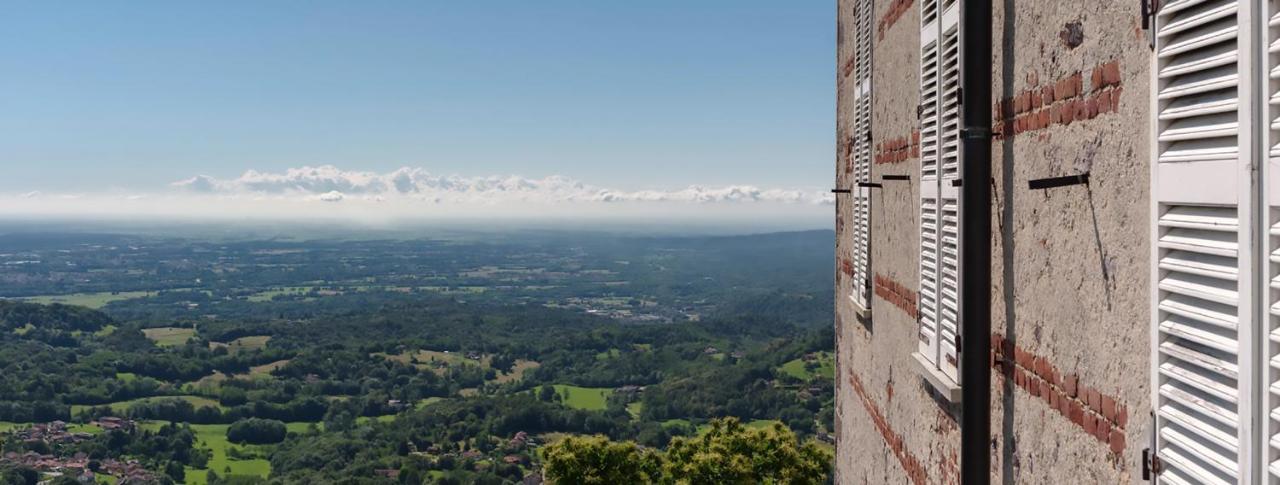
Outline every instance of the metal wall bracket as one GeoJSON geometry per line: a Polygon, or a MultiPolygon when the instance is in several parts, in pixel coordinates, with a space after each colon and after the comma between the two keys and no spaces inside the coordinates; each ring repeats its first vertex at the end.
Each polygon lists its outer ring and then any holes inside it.
{"type": "Polygon", "coordinates": [[[910,181],[910,175],[884,175],[881,177],[882,181],[910,181]]]}
{"type": "Polygon", "coordinates": [[[831,193],[841,193],[845,194],[850,193],[853,191],[850,189],[846,189],[834,188],[836,189],[831,189],[831,193]]]}
{"type": "Polygon", "coordinates": [[[1153,23],[1158,6],[1152,4],[1160,0],[1139,0],[1140,5],[1141,27],[1145,32],[1150,49],[1154,50],[1155,38],[1155,31],[1153,23]]]}
{"type": "Polygon", "coordinates": [[[978,127],[965,127],[960,130],[960,137],[966,139],[978,139],[976,140],[989,139],[992,137],[992,132],[990,128],[978,127]]]}
{"type": "Polygon", "coordinates": [[[1076,175],[1038,179],[1029,181],[1029,186],[1030,190],[1046,189],[1073,185],[1088,184],[1090,176],[1089,172],[1076,175]]]}
{"type": "Polygon", "coordinates": [[[882,184],[878,183],[868,182],[860,182],[856,184],[858,187],[873,188],[881,188],[882,184]]]}
{"type": "Polygon", "coordinates": [[[1142,478],[1145,480],[1150,481],[1161,473],[1162,469],[1162,464],[1160,458],[1149,448],[1144,448],[1142,452],[1143,453],[1142,466],[1142,478]]]}

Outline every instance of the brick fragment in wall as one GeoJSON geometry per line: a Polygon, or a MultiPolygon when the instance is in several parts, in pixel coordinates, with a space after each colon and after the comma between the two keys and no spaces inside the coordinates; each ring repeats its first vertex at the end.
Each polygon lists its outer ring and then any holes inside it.
{"type": "Polygon", "coordinates": [[[879,21],[877,30],[879,39],[883,40],[886,32],[889,28],[893,27],[911,7],[913,0],[893,0],[888,9],[879,21]]]}
{"type": "Polygon", "coordinates": [[[923,485],[929,483],[927,471],[920,460],[905,447],[903,436],[894,431],[880,408],[867,393],[860,376],[850,370],[849,375],[850,384],[886,445],[898,460],[911,483],[918,485],[923,485]]]}
{"type": "Polygon", "coordinates": [[[1118,111],[1122,84],[1119,61],[1114,60],[1096,66],[1086,71],[1089,75],[1089,91],[1085,90],[1083,73],[1078,71],[1041,86],[1035,85],[1011,97],[996,102],[993,111],[993,134],[996,139],[1047,129],[1057,125],[1068,126],[1074,122],[1089,120],[1101,115],[1118,111]]]}
{"type": "Polygon", "coordinates": [[[854,276],[854,267],[851,261],[846,258],[842,258],[840,261],[841,272],[846,275],[850,277],[854,276]]]}
{"type": "Polygon", "coordinates": [[[916,292],[882,274],[877,273],[874,277],[875,295],[881,299],[900,309],[910,317],[914,319],[918,316],[917,296],[916,292]]]}
{"type": "Polygon", "coordinates": [[[855,66],[855,59],[852,57],[843,64],[841,70],[842,74],[845,78],[852,74],[855,66]]]}
{"type": "Polygon", "coordinates": [[[904,136],[892,138],[878,142],[875,147],[875,153],[873,158],[875,164],[895,164],[919,157],[920,150],[919,141],[919,131],[917,130],[912,132],[910,136],[904,136]]]}
{"type": "Polygon", "coordinates": [[[1014,386],[1027,392],[1034,398],[1038,398],[1064,419],[1088,435],[1093,437],[1113,454],[1123,455],[1126,445],[1125,431],[1128,423],[1128,408],[1114,396],[1101,392],[1098,388],[1081,383],[1077,373],[1064,374],[1046,357],[1023,349],[1000,334],[992,333],[992,367],[1013,382],[1014,386]]]}

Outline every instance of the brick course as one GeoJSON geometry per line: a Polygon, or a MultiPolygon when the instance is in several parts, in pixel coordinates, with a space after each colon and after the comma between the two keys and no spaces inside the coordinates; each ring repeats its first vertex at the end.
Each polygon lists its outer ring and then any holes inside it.
{"type": "Polygon", "coordinates": [[[904,312],[913,319],[917,317],[918,313],[917,306],[917,293],[911,290],[890,278],[881,274],[876,274],[874,278],[875,294],[882,299],[890,303],[904,312]]]}
{"type": "Polygon", "coordinates": [[[875,144],[874,164],[896,164],[920,157],[920,134],[919,130],[915,130],[908,136],[903,136],[879,142],[875,144]]]}
{"type": "Polygon", "coordinates": [[[1038,76],[1027,76],[1032,87],[1013,97],[998,101],[993,110],[993,137],[998,139],[1041,130],[1057,125],[1067,126],[1074,122],[1089,120],[1106,113],[1112,113],[1118,110],[1122,88],[1118,61],[1111,61],[1092,68],[1090,75],[1090,89],[1086,92],[1082,73],[1078,71],[1043,86],[1037,86],[1038,76]]]}
{"type": "Polygon", "coordinates": [[[887,12],[880,19],[877,30],[879,39],[883,41],[886,31],[894,25],[911,7],[913,0],[894,0],[890,5],[887,12]]]}
{"type": "Polygon", "coordinates": [[[1063,375],[1047,358],[1025,351],[998,332],[991,335],[992,353],[992,367],[1014,381],[1015,387],[1025,390],[1034,397],[1039,397],[1055,411],[1101,443],[1108,446],[1112,454],[1121,455],[1126,448],[1125,429],[1128,419],[1128,408],[1113,396],[1101,393],[1098,389],[1081,384],[1076,374],[1063,375]]]}
{"type": "Polygon", "coordinates": [[[898,460],[912,483],[919,485],[924,485],[928,483],[928,474],[921,461],[906,449],[902,435],[893,430],[884,414],[867,393],[861,380],[856,373],[849,372],[849,382],[865,408],[873,423],[885,442],[898,460]]]}

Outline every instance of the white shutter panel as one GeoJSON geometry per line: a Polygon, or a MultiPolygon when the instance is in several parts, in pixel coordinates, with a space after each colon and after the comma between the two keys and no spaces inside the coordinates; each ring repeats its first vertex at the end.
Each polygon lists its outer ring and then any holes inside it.
{"type": "Polygon", "coordinates": [[[939,267],[939,203],[938,199],[939,163],[939,76],[938,61],[939,55],[938,0],[921,0],[920,112],[920,162],[921,166],[920,219],[920,285],[918,297],[919,325],[919,354],[935,368],[938,364],[938,319],[937,310],[939,267]]]}
{"type": "Polygon", "coordinates": [[[1153,92],[1154,100],[1152,187],[1153,306],[1152,312],[1153,396],[1157,453],[1164,464],[1159,483],[1249,483],[1253,481],[1250,419],[1255,408],[1252,401],[1251,340],[1255,311],[1251,304],[1253,273],[1252,215],[1250,169],[1249,90],[1239,82],[1249,73],[1247,23],[1250,0],[1177,0],[1164,4],[1156,19],[1156,49],[1153,92]]]}
{"type": "Polygon", "coordinates": [[[871,288],[870,265],[870,188],[856,187],[856,183],[871,182],[871,151],[870,147],[871,121],[871,82],[872,0],[862,0],[855,5],[854,125],[853,132],[854,179],[855,187],[853,200],[854,204],[853,279],[853,301],[864,310],[868,309],[871,288]]]}
{"type": "Polygon", "coordinates": [[[1263,368],[1264,403],[1261,408],[1265,414],[1261,422],[1265,423],[1262,447],[1264,459],[1259,463],[1263,469],[1259,472],[1269,484],[1280,484],[1280,85],[1277,81],[1280,77],[1280,2],[1272,0],[1264,3],[1264,9],[1261,13],[1263,39],[1266,49],[1258,80],[1263,83],[1262,95],[1268,102],[1256,103],[1261,111],[1264,124],[1260,127],[1264,152],[1260,154],[1266,162],[1263,166],[1263,217],[1264,225],[1262,262],[1266,284],[1260,290],[1262,305],[1261,312],[1267,337],[1262,341],[1263,357],[1267,363],[1263,368]]]}
{"type": "Polygon", "coordinates": [[[938,311],[939,333],[939,369],[959,383],[958,366],[957,338],[960,330],[960,311],[959,284],[961,276],[959,227],[963,213],[957,181],[961,179],[960,168],[960,42],[959,1],[951,0],[944,3],[945,8],[941,16],[940,83],[940,180],[940,238],[938,311]]]}

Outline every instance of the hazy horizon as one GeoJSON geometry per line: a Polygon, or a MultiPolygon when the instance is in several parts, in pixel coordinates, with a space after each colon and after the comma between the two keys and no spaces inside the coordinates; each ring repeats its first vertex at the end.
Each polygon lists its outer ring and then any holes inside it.
{"type": "Polygon", "coordinates": [[[721,5],[656,5],[504,2],[442,6],[409,2],[352,5],[345,2],[177,4],[143,1],[127,5],[27,3],[9,12],[18,42],[0,45],[0,99],[8,115],[0,120],[0,217],[129,217],[152,220],[229,218],[335,220],[374,224],[480,217],[582,218],[641,221],[654,218],[791,220],[829,218],[834,76],[830,5],[752,1],[721,5]]]}

